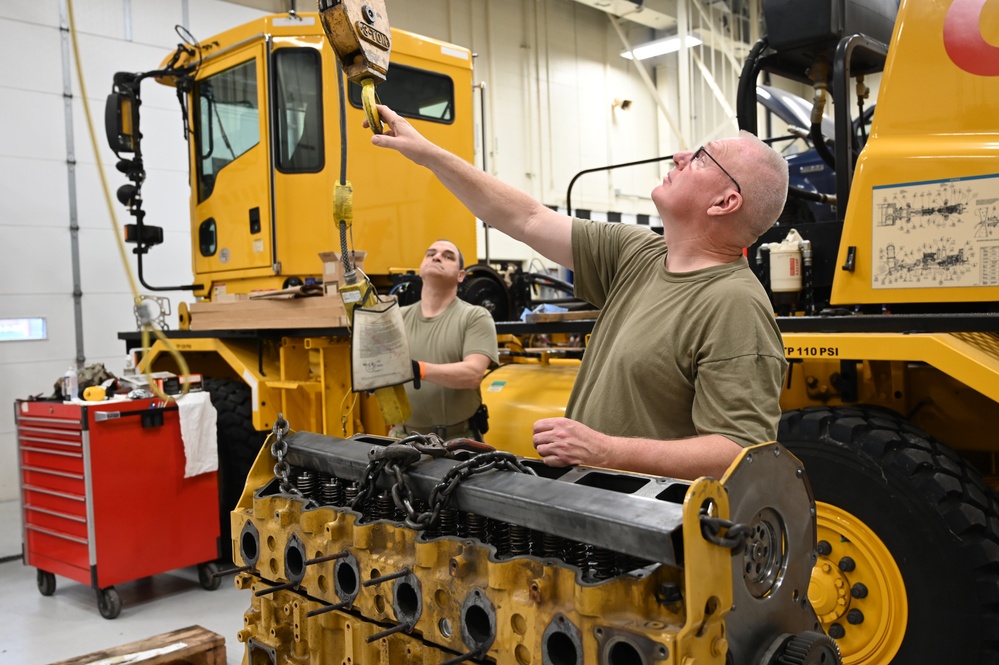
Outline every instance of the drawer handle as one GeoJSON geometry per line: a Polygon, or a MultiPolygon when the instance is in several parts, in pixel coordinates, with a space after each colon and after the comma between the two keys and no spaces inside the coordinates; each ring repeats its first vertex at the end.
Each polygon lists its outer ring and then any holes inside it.
{"type": "Polygon", "coordinates": [[[21,451],[27,451],[62,456],[77,458],[82,458],[84,454],[64,451],[53,450],[28,446],[21,446],[21,451]]]}
{"type": "Polygon", "coordinates": [[[67,437],[74,437],[78,439],[82,438],[82,433],[80,429],[67,429],[45,428],[33,426],[23,426],[18,428],[18,432],[23,435],[55,435],[67,437]]]}
{"type": "Polygon", "coordinates": [[[78,480],[85,480],[84,475],[67,472],[48,469],[27,465],[23,465],[22,470],[58,476],[78,480]]]}
{"type": "Polygon", "coordinates": [[[37,486],[29,485],[24,485],[23,490],[31,491],[67,499],[83,502],[86,500],[84,496],[77,495],[45,489],[37,486]]]}
{"type": "Polygon", "coordinates": [[[86,518],[78,516],[70,515],[26,504],[24,509],[27,511],[32,511],[46,514],[81,523],[86,523],[86,518]]]}
{"type": "Polygon", "coordinates": [[[28,524],[25,528],[28,530],[44,533],[51,536],[87,545],[89,540],[73,536],[52,530],[43,528],[28,524]]]}
{"type": "Polygon", "coordinates": [[[54,418],[46,417],[19,416],[15,419],[17,423],[28,421],[51,424],[54,423],[63,423],[76,425],[78,429],[81,422],[77,419],[54,418]]]}
{"type": "Polygon", "coordinates": [[[23,441],[28,441],[58,445],[78,448],[82,447],[82,442],[63,441],[39,437],[23,436],[18,437],[23,441]]]}

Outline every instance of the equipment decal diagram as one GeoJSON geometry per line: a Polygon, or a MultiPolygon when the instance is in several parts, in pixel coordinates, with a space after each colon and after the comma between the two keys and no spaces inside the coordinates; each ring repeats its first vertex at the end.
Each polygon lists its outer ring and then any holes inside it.
{"type": "Polygon", "coordinates": [[[873,189],[873,248],[875,253],[871,288],[926,288],[992,286],[999,285],[999,174],[987,176],[880,187],[873,189]]]}

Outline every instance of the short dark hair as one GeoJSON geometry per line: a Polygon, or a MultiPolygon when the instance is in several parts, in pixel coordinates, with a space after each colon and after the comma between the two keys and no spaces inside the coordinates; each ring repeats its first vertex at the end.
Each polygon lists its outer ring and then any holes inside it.
{"type": "Polygon", "coordinates": [[[459,269],[462,270],[464,269],[464,260],[463,255],[460,249],[457,245],[448,239],[444,238],[439,238],[436,242],[448,242],[454,245],[458,253],[459,269]]]}

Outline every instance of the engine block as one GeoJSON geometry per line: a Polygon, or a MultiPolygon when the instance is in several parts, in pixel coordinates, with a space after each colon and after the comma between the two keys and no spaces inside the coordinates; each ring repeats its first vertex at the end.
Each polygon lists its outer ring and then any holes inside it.
{"type": "Polygon", "coordinates": [[[583,467],[556,469],[505,453],[466,449],[458,442],[396,440],[360,435],[347,440],[299,431],[285,438],[286,454],[275,457],[273,447],[262,448],[232,519],[233,557],[242,567],[235,584],[254,593],[238,640],[246,644],[247,665],[394,664],[448,665],[465,661],[524,665],[641,664],[775,663],[782,654],[805,654],[792,662],[839,662],[835,644],[823,634],[806,596],[815,547],[814,505],[801,464],[776,443],[748,448],[721,481],[705,478],[692,482],[583,467]]]}

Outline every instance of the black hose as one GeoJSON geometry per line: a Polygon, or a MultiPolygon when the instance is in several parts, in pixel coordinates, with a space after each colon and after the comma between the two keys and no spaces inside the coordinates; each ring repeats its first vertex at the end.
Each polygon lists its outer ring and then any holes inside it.
{"type": "Polygon", "coordinates": [[[739,128],[755,135],[757,134],[756,120],[756,78],[759,72],[759,63],[760,55],[768,47],[768,39],[764,36],[756,42],[747,57],[739,78],[737,93],[737,118],[739,128]],[[750,114],[753,118],[750,123],[750,114]]]}
{"type": "Polygon", "coordinates": [[[836,205],[836,196],[803,189],[791,186],[789,189],[789,196],[809,201],[830,205],[836,205]]]}
{"type": "Polygon", "coordinates": [[[821,128],[821,123],[813,123],[810,128],[809,137],[816,151],[822,159],[829,167],[835,171],[836,167],[836,161],[826,142],[826,139],[822,133],[821,128]]]}

